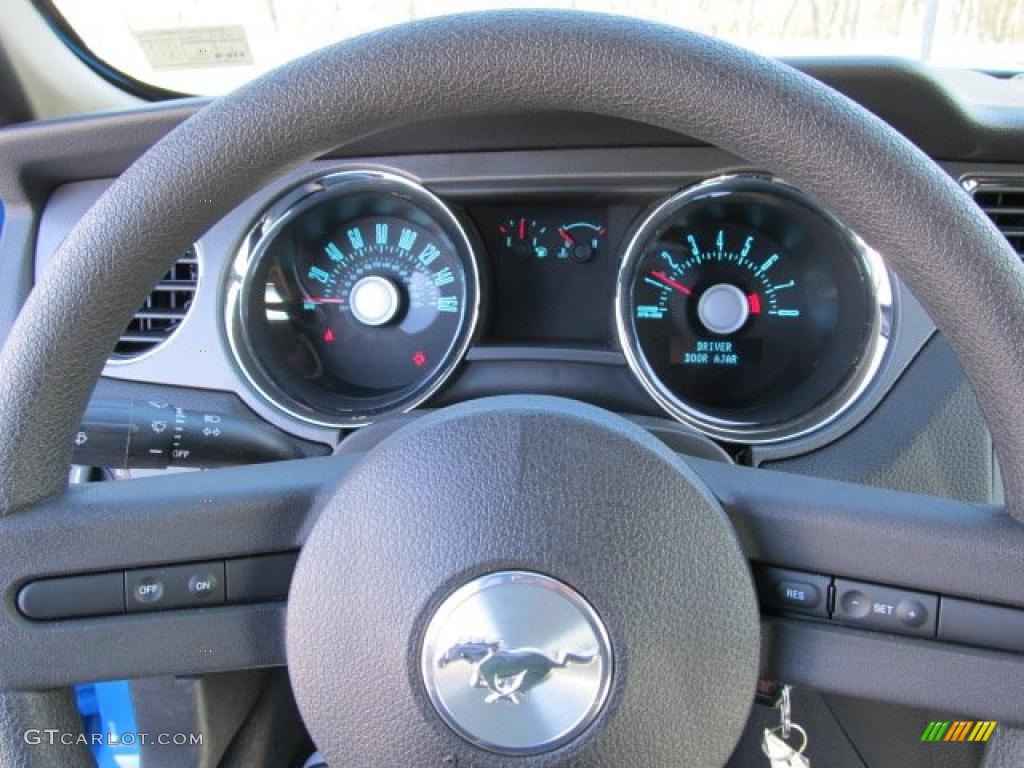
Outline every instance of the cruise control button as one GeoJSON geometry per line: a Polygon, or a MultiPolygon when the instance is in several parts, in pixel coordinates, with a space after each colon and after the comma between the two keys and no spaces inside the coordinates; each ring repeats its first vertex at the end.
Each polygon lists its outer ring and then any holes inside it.
{"type": "Polygon", "coordinates": [[[863,618],[869,615],[872,609],[869,604],[869,599],[862,591],[852,590],[841,594],[839,605],[842,613],[853,618],[863,618]]]}
{"type": "Polygon", "coordinates": [[[146,577],[133,582],[131,589],[131,595],[133,599],[141,603],[152,604],[158,603],[163,597],[165,589],[162,579],[155,577],[146,577]]]}
{"type": "Polygon", "coordinates": [[[823,600],[820,590],[812,584],[805,582],[787,580],[779,583],[776,588],[776,594],[780,601],[795,608],[813,609],[819,606],[823,600]]]}
{"type": "Polygon", "coordinates": [[[190,593],[198,599],[204,599],[216,596],[218,587],[220,583],[216,575],[212,572],[193,575],[189,580],[188,587],[190,593]]]}
{"type": "Polygon", "coordinates": [[[934,637],[938,605],[937,596],[873,584],[836,579],[836,609],[833,619],[845,624],[895,633],[934,637]]]}
{"type": "Polygon", "coordinates": [[[221,561],[158,568],[130,570],[125,573],[125,594],[127,611],[133,612],[195,607],[225,602],[224,579],[224,565],[221,561]]]}
{"type": "Polygon", "coordinates": [[[796,613],[824,618],[828,616],[828,596],[831,579],[829,577],[772,567],[758,567],[756,573],[762,603],[769,609],[782,613],[796,613]]]}
{"type": "Polygon", "coordinates": [[[915,628],[924,625],[928,620],[928,613],[926,608],[918,601],[909,599],[900,601],[896,607],[896,615],[902,623],[909,627],[915,628]]]}

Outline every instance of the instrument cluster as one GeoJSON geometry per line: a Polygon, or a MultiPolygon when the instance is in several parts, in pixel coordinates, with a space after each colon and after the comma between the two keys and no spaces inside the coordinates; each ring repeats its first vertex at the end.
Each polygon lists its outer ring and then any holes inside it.
{"type": "Polygon", "coordinates": [[[811,432],[835,419],[856,400],[880,368],[891,329],[891,288],[883,261],[833,217],[792,186],[762,175],[719,176],[655,200],[559,197],[442,199],[413,180],[379,171],[348,171],[320,177],[286,194],[259,217],[236,258],[228,290],[227,327],[233,355],[251,385],[274,406],[309,423],[342,427],[356,426],[423,404],[453,375],[472,343],[619,349],[637,380],[667,414],[719,440],[750,444],[775,442],[811,432]]]}

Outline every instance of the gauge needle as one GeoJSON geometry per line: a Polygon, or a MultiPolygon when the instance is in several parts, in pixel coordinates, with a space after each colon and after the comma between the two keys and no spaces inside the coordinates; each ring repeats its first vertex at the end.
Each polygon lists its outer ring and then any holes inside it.
{"type": "Polygon", "coordinates": [[[690,295],[692,291],[684,285],[669,276],[665,272],[659,271],[650,273],[652,276],[669,286],[681,292],[686,295],[690,295]]]}
{"type": "Polygon", "coordinates": [[[319,298],[315,297],[303,296],[301,300],[305,303],[324,304],[341,304],[346,303],[346,299],[342,298],[331,298],[321,297],[319,298]]]}
{"type": "Polygon", "coordinates": [[[574,245],[576,242],[574,238],[566,232],[566,230],[560,228],[558,231],[559,236],[569,245],[574,245]]]}

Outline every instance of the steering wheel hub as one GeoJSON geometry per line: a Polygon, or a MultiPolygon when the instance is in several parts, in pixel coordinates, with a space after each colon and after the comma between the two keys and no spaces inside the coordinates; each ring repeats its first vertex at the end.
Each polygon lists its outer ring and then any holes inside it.
{"type": "Polygon", "coordinates": [[[530,754],[549,751],[572,740],[589,726],[605,704],[612,672],[611,647],[605,627],[594,609],[571,587],[547,576],[526,571],[502,571],[474,579],[447,598],[428,625],[421,660],[422,677],[432,703],[446,723],[471,743],[501,754],[530,754]]]}
{"type": "Polygon", "coordinates": [[[385,440],[356,467],[327,501],[301,553],[289,598],[287,650],[293,689],[310,733],[331,764],[378,766],[450,760],[459,765],[560,765],[583,758],[587,765],[720,765],[727,759],[747,718],[756,682],[759,641],[758,611],[746,561],[720,505],[678,457],[639,427],[597,408],[553,398],[506,397],[460,405],[423,417],[385,440]]]}

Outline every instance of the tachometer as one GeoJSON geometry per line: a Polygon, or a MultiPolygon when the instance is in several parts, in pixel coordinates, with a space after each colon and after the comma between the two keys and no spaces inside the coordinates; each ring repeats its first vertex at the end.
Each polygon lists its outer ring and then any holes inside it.
{"type": "Polygon", "coordinates": [[[657,208],[635,231],[620,273],[616,311],[621,342],[630,364],[650,393],[674,416],[718,438],[748,442],[770,442],[805,433],[833,419],[855,399],[879,366],[889,330],[891,294],[886,271],[879,258],[829,215],[792,187],[763,177],[739,176],[709,181],[678,194],[657,208]]]}
{"type": "Polygon", "coordinates": [[[266,216],[239,257],[229,310],[232,347],[250,381],[272,402],[293,415],[315,423],[343,426],[357,425],[384,413],[412,408],[440,386],[462,356],[470,340],[477,315],[479,280],[471,245],[457,220],[445,205],[425,189],[400,177],[374,172],[346,172],[325,177],[288,196],[266,216]]]}

